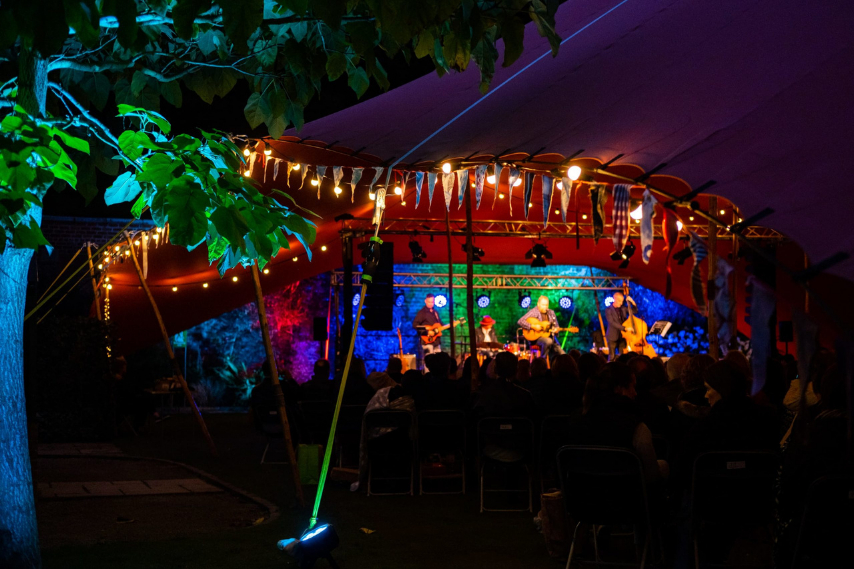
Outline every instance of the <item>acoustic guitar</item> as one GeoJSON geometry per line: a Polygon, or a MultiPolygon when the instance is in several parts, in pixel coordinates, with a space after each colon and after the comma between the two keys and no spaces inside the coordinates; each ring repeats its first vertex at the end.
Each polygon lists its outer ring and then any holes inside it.
{"type": "Polygon", "coordinates": [[[629,316],[623,324],[623,328],[631,328],[633,332],[624,329],[621,333],[626,342],[627,350],[650,357],[656,357],[657,354],[652,346],[645,340],[648,333],[648,326],[643,320],[634,316],[632,307],[633,303],[628,301],[628,286],[624,285],[624,291],[625,303],[628,309],[629,316]]]}
{"type": "Polygon", "coordinates": [[[540,320],[535,317],[530,317],[526,321],[533,326],[535,325],[539,325],[541,329],[539,330],[532,329],[528,330],[523,330],[523,337],[530,342],[536,342],[539,338],[548,337],[558,332],[567,331],[571,333],[578,333],[579,328],[575,326],[564,328],[559,327],[553,328],[549,320],[540,320]]]}
{"type": "Polygon", "coordinates": [[[452,326],[456,327],[458,325],[466,322],[465,318],[459,318],[451,323],[443,325],[438,323],[425,326],[419,326],[419,329],[424,329],[427,333],[420,336],[422,341],[427,344],[431,344],[438,338],[442,336],[442,332],[452,326]]]}

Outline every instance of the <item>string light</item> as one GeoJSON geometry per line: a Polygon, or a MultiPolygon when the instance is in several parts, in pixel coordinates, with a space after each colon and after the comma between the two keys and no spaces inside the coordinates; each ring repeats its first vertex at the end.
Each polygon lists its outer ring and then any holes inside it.
{"type": "Polygon", "coordinates": [[[162,228],[158,227],[157,226],[156,231],[158,234],[162,232],[162,228]]]}
{"type": "Polygon", "coordinates": [[[725,210],[723,209],[720,210],[720,215],[725,215],[725,210]]]}
{"type": "Polygon", "coordinates": [[[491,185],[494,185],[496,180],[495,175],[490,175],[488,176],[487,177],[487,183],[491,185]]]}
{"type": "Polygon", "coordinates": [[[677,220],[676,226],[677,224],[677,230],[680,231],[681,231],[683,227],[683,223],[681,221],[677,220]]]}
{"type": "Polygon", "coordinates": [[[398,195],[402,195],[403,191],[403,189],[399,186],[395,186],[394,191],[395,194],[398,195]]]}
{"type": "Polygon", "coordinates": [[[270,156],[272,152],[270,148],[269,147],[264,150],[264,155],[266,156],[270,156]]]}
{"type": "Polygon", "coordinates": [[[172,289],[173,292],[177,292],[178,291],[178,287],[177,286],[173,286],[172,289]]]}
{"type": "Polygon", "coordinates": [[[250,151],[248,147],[246,147],[243,152],[243,155],[247,157],[250,156],[250,151]]]}
{"type": "Polygon", "coordinates": [[[105,257],[109,257],[110,255],[111,254],[107,251],[105,251],[104,254],[105,257]]]}
{"type": "Polygon", "coordinates": [[[126,250],[125,253],[126,256],[130,256],[131,253],[130,250],[126,250]]]}
{"type": "Polygon", "coordinates": [[[263,269],[263,273],[265,274],[269,274],[269,272],[270,272],[268,268],[264,268],[266,269],[263,269]]]}
{"type": "Polygon", "coordinates": [[[134,244],[137,246],[141,245],[140,244],[140,240],[136,240],[135,242],[134,240],[134,244]]]}
{"type": "Polygon", "coordinates": [[[246,177],[251,177],[251,172],[247,167],[247,170],[245,170],[243,175],[246,177]]]}
{"type": "Polygon", "coordinates": [[[301,165],[297,163],[292,166],[292,170],[294,171],[298,171],[300,169],[301,165]]]}
{"type": "Polygon", "coordinates": [[[237,276],[233,276],[232,279],[233,282],[238,282],[238,278],[237,276]]]}
{"type": "Polygon", "coordinates": [[[556,215],[560,214],[560,210],[556,210],[558,209],[554,210],[554,212],[556,215]]]}
{"type": "Polygon", "coordinates": [[[520,177],[516,179],[516,180],[513,184],[514,187],[516,187],[522,184],[522,178],[520,177]]]}
{"type": "Polygon", "coordinates": [[[372,191],[370,191],[369,194],[369,198],[371,201],[375,201],[376,197],[376,193],[372,191]]]}
{"type": "Polygon", "coordinates": [[[339,197],[343,190],[338,186],[337,185],[334,189],[334,193],[339,197]]]}
{"type": "Polygon", "coordinates": [[[563,185],[562,181],[558,181],[556,185],[557,189],[559,190],[563,190],[563,185]]]}
{"type": "Polygon", "coordinates": [[[694,221],[694,217],[693,216],[689,216],[689,221],[694,221]]]}
{"type": "Polygon", "coordinates": [[[581,174],[581,169],[578,165],[574,165],[569,167],[567,171],[567,175],[570,179],[574,181],[578,180],[581,174]]]}
{"type": "Polygon", "coordinates": [[[583,214],[582,217],[583,220],[585,220],[589,217],[585,214],[583,214]]]}
{"type": "Polygon", "coordinates": [[[112,284],[107,284],[106,286],[107,290],[112,290],[113,286],[112,284]]]}
{"type": "Polygon", "coordinates": [[[115,251],[119,251],[121,247],[118,245],[115,246],[115,251]]]}
{"type": "Polygon", "coordinates": [[[103,264],[98,264],[97,268],[99,269],[97,270],[102,270],[103,268],[103,264]]]}
{"type": "Polygon", "coordinates": [[[109,283],[110,281],[110,277],[106,277],[105,280],[105,282],[109,283]]]}
{"type": "Polygon", "coordinates": [[[406,205],[406,201],[401,201],[401,205],[404,206],[406,205]]]}
{"type": "Polygon", "coordinates": [[[297,258],[296,256],[292,258],[293,263],[294,262],[297,262],[298,260],[298,256],[297,258]]]}
{"type": "Polygon", "coordinates": [[[529,209],[531,207],[533,207],[533,203],[531,202],[529,202],[528,205],[529,209]]]}
{"type": "Polygon", "coordinates": [[[505,197],[506,196],[502,193],[499,193],[498,197],[500,198],[498,199],[504,199],[505,197]]]}
{"type": "Polygon", "coordinates": [[[642,219],[643,216],[642,205],[639,205],[636,209],[630,212],[630,217],[633,219],[638,221],[642,219]]]}
{"type": "Polygon", "coordinates": [[[310,182],[311,185],[313,186],[317,186],[319,185],[319,181],[315,178],[312,178],[310,182]]]}
{"type": "Polygon", "coordinates": [[[159,239],[159,235],[156,234],[151,237],[156,241],[159,239]]]}
{"type": "Polygon", "coordinates": [[[203,283],[203,288],[208,288],[209,286],[209,284],[207,283],[203,283]]]}
{"type": "Polygon", "coordinates": [[[325,251],[327,250],[327,246],[325,245],[324,244],[321,248],[321,251],[325,251]]]}
{"type": "Polygon", "coordinates": [[[443,173],[447,174],[451,172],[451,164],[447,162],[442,165],[442,169],[443,173]]]}

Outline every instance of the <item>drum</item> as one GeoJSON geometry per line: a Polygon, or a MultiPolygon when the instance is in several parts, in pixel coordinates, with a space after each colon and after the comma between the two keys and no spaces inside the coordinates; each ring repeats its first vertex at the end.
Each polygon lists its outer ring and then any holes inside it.
{"type": "Polygon", "coordinates": [[[407,370],[416,369],[416,355],[412,354],[403,354],[402,356],[399,354],[393,354],[391,356],[402,360],[403,366],[403,372],[406,372],[407,370]]]}
{"type": "Polygon", "coordinates": [[[514,343],[509,343],[504,346],[505,350],[516,355],[520,354],[521,348],[520,344],[513,342],[514,343]]]}

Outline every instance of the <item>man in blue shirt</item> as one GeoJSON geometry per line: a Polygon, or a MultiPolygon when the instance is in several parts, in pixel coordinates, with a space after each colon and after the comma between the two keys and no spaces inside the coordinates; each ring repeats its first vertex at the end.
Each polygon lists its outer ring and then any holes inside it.
{"type": "MultiPolygon", "coordinates": [[[[556,316],[554,311],[549,309],[549,300],[546,296],[542,296],[537,300],[537,305],[520,318],[517,323],[522,329],[541,331],[545,330],[552,331],[559,327],[556,316]],[[527,319],[534,318],[540,321],[547,321],[549,324],[545,327],[540,324],[531,324],[527,319]]],[[[535,343],[540,349],[543,356],[548,356],[550,360],[557,355],[564,354],[563,350],[557,342],[554,336],[554,331],[539,338],[535,343]]]]}

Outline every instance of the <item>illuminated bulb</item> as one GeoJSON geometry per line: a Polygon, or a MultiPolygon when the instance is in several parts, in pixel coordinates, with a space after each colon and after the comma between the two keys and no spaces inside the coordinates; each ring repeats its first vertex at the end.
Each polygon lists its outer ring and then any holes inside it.
{"type": "Polygon", "coordinates": [[[105,280],[105,282],[110,282],[110,277],[106,277],[105,280]]]}
{"type": "Polygon", "coordinates": [[[105,257],[109,257],[110,254],[108,254],[110,253],[105,251],[104,253],[105,257]]]}
{"type": "Polygon", "coordinates": [[[292,166],[292,170],[297,171],[300,169],[300,164],[295,164],[292,166]]]}
{"type": "Polygon", "coordinates": [[[178,291],[178,287],[177,286],[173,286],[172,289],[173,292],[177,292],[178,291]]]}
{"type": "Polygon", "coordinates": [[[158,227],[157,226],[156,231],[157,233],[161,233],[162,232],[162,228],[158,227]]]}
{"type": "Polygon", "coordinates": [[[725,210],[723,209],[721,209],[719,213],[721,214],[719,215],[725,215],[725,210]]]}
{"type": "Polygon", "coordinates": [[[100,270],[104,269],[103,268],[103,264],[98,264],[97,268],[100,270]]]}
{"type": "Polygon", "coordinates": [[[451,164],[446,162],[442,165],[442,169],[443,173],[447,174],[451,172],[451,164]]]}
{"type": "Polygon", "coordinates": [[[334,193],[337,195],[339,195],[341,194],[343,190],[338,186],[337,185],[334,189],[334,193]]]}
{"type": "Polygon", "coordinates": [[[156,234],[152,236],[155,241],[157,241],[159,237],[159,235],[156,235],[156,234]]]}
{"type": "Polygon", "coordinates": [[[489,175],[486,180],[490,185],[494,185],[496,180],[495,175],[489,175]]]}
{"type": "Polygon", "coordinates": [[[475,186],[476,188],[476,184],[475,182],[471,182],[470,186],[474,188],[475,186]]]}
{"type": "Polygon", "coordinates": [[[269,274],[269,272],[270,272],[268,268],[265,268],[263,271],[264,274],[269,274]]]}
{"type": "Polygon", "coordinates": [[[567,175],[572,181],[578,180],[581,174],[581,167],[573,165],[569,167],[567,171],[567,175]]]}
{"type": "Polygon", "coordinates": [[[689,221],[694,221],[694,217],[693,216],[689,216],[689,221]]]}
{"type": "Polygon", "coordinates": [[[130,250],[126,250],[125,253],[126,256],[130,256],[130,250]]]}
{"type": "Polygon", "coordinates": [[[681,231],[683,227],[683,223],[682,222],[677,220],[676,226],[677,224],[677,230],[680,231],[681,231]]]}
{"type": "Polygon", "coordinates": [[[113,285],[111,284],[107,284],[106,287],[109,291],[110,290],[113,288],[113,285]]]}
{"type": "Polygon", "coordinates": [[[406,202],[405,201],[401,201],[401,205],[404,206],[406,205],[406,202]]]}
{"type": "Polygon", "coordinates": [[[398,195],[402,195],[403,191],[403,189],[399,186],[395,186],[394,191],[395,194],[398,195]]]}
{"type": "Polygon", "coordinates": [[[373,201],[376,199],[376,193],[372,192],[369,192],[369,198],[372,202],[373,201]]]}
{"type": "Polygon", "coordinates": [[[312,186],[317,186],[319,185],[319,181],[315,178],[313,178],[310,183],[311,183],[312,186]]]}
{"type": "Polygon", "coordinates": [[[643,216],[642,206],[643,205],[639,206],[634,210],[630,212],[630,217],[635,220],[641,220],[643,216]]]}
{"type": "Polygon", "coordinates": [[[324,244],[321,248],[321,251],[325,251],[327,250],[327,246],[325,245],[324,244]]]}
{"type": "Polygon", "coordinates": [[[515,182],[513,184],[514,187],[516,187],[522,184],[522,180],[521,178],[517,178],[515,182]]]}
{"type": "Polygon", "coordinates": [[[297,262],[298,261],[298,257],[297,258],[296,256],[292,258],[293,262],[297,262]]]}
{"type": "Polygon", "coordinates": [[[118,245],[115,246],[115,251],[119,251],[120,250],[120,246],[118,245]]]}
{"type": "Polygon", "coordinates": [[[250,151],[248,147],[244,149],[243,153],[246,157],[250,156],[250,151]]]}
{"type": "Polygon", "coordinates": [[[134,241],[134,244],[137,246],[141,245],[140,244],[140,242],[141,241],[138,240],[134,241]]]}
{"type": "Polygon", "coordinates": [[[585,214],[583,214],[582,217],[583,220],[585,220],[589,217],[585,214]]]}
{"type": "Polygon", "coordinates": [[[558,190],[562,190],[563,189],[563,185],[562,181],[558,181],[556,185],[556,186],[558,190]]]}
{"type": "Polygon", "coordinates": [[[560,214],[560,210],[554,210],[554,212],[556,215],[560,214]]]}
{"type": "Polygon", "coordinates": [[[499,193],[498,197],[500,198],[498,199],[504,199],[505,197],[506,196],[502,193],[499,193]]]}
{"type": "Polygon", "coordinates": [[[270,156],[271,154],[271,150],[270,148],[266,148],[264,151],[264,155],[266,156],[270,156]]]}
{"type": "Polygon", "coordinates": [[[203,288],[208,288],[209,284],[207,283],[203,283],[203,288]]]}
{"type": "Polygon", "coordinates": [[[247,177],[251,177],[251,173],[249,169],[248,169],[244,172],[244,176],[247,177]]]}
{"type": "Polygon", "coordinates": [[[532,202],[529,202],[528,205],[529,208],[533,206],[532,202]]]}
{"type": "Polygon", "coordinates": [[[238,281],[238,277],[237,276],[233,276],[232,279],[233,282],[237,282],[238,281]]]}

